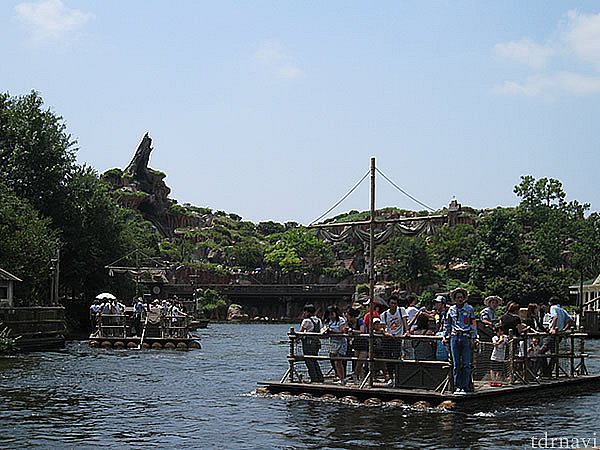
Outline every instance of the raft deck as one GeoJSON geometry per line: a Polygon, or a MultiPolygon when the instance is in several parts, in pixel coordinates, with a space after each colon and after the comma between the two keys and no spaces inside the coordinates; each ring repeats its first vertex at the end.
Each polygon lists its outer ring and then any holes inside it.
{"type": "Polygon", "coordinates": [[[505,400],[509,398],[541,395],[568,390],[570,394],[574,391],[600,391],[600,375],[586,375],[574,378],[554,379],[540,381],[539,383],[503,385],[498,387],[491,386],[486,382],[475,382],[474,391],[463,395],[447,392],[443,393],[426,389],[404,388],[394,388],[388,387],[383,384],[361,389],[359,385],[349,384],[343,385],[323,383],[300,383],[269,381],[259,382],[258,384],[265,387],[269,393],[274,394],[288,393],[292,395],[298,395],[308,393],[316,397],[331,394],[337,397],[353,396],[362,401],[371,398],[378,398],[383,401],[398,399],[408,402],[426,401],[434,405],[449,400],[459,404],[482,402],[489,399],[505,400]]]}

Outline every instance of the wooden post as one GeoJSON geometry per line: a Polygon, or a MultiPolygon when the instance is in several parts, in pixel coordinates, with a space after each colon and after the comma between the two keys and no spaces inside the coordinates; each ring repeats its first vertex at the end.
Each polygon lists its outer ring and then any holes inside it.
{"type": "Polygon", "coordinates": [[[59,290],[60,268],[60,250],[57,250],[56,255],[56,261],[54,279],[54,283],[53,288],[54,286],[53,301],[52,305],[58,305],[59,303],[59,290]]]}
{"type": "MultiPolygon", "coordinates": [[[[528,348],[528,343],[527,330],[525,330],[522,337],[523,341],[523,350],[524,348],[523,355],[523,380],[524,384],[527,384],[528,377],[529,373],[528,348]]],[[[519,346],[521,345],[519,341],[519,346]]]]}
{"type": "Polygon", "coordinates": [[[580,338],[580,342],[579,347],[581,361],[580,362],[580,369],[579,374],[582,375],[586,375],[588,374],[587,369],[585,365],[585,341],[584,336],[586,336],[582,333],[580,338]]]}
{"type": "Polygon", "coordinates": [[[296,336],[294,327],[291,327],[288,336],[290,340],[288,360],[289,364],[289,374],[290,382],[294,382],[294,374],[295,352],[295,344],[296,336]]]}
{"type": "Polygon", "coordinates": [[[515,343],[512,328],[509,332],[509,384],[513,385],[514,381],[514,345],[515,343]]]}
{"type": "Polygon", "coordinates": [[[371,177],[370,219],[369,228],[369,271],[368,275],[369,281],[369,379],[368,383],[371,388],[373,385],[375,371],[374,350],[374,338],[373,321],[375,294],[374,295],[375,281],[374,259],[375,251],[375,241],[374,237],[375,229],[375,181],[376,171],[375,158],[372,156],[370,169],[371,177]]]}
{"type": "Polygon", "coordinates": [[[450,392],[454,392],[455,388],[454,381],[454,364],[452,352],[452,347],[451,343],[452,339],[451,335],[447,341],[448,346],[447,351],[450,365],[449,368],[449,373],[448,380],[449,378],[450,392]]]}
{"type": "Polygon", "coordinates": [[[555,375],[557,379],[559,378],[560,374],[560,368],[559,347],[559,332],[555,333],[554,345],[555,361],[555,375]]]}

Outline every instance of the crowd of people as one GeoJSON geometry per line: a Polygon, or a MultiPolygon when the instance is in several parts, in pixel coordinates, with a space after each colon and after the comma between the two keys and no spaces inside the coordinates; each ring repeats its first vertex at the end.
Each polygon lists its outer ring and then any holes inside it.
{"type": "Polygon", "coordinates": [[[147,322],[155,324],[159,323],[163,329],[168,330],[168,334],[177,337],[180,333],[178,325],[183,324],[187,315],[184,305],[177,297],[164,299],[154,299],[138,297],[132,301],[131,309],[127,307],[116,298],[95,299],[89,310],[89,318],[93,332],[99,331],[99,325],[103,325],[102,335],[109,337],[116,336],[124,333],[129,323],[132,337],[140,337],[147,322]]]}
{"type": "Polygon", "coordinates": [[[496,310],[501,301],[500,297],[487,297],[486,302],[486,307],[480,314],[481,323],[495,331],[492,340],[493,348],[491,358],[493,364],[490,377],[494,384],[500,384],[504,377],[503,367],[506,360],[508,337],[512,336],[519,339],[518,358],[528,357],[530,366],[528,369],[534,377],[550,376],[555,369],[558,362],[556,357],[547,358],[543,355],[554,352],[560,342],[560,333],[570,328],[574,323],[574,319],[561,305],[558,297],[554,296],[549,299],[548,305],[528,304],[524,320],[521,316],[521,306],[515,302],[509,302],[505,309],[505,313],[500,318],[496,318],[496,310]]]}
{"type": "Polygon", "coordinates": [[[384,361],[375,363],[376,376],[391,387],[396,386],[398,378],[396,372],[400,366],[395,360],[448,361],[450,355],[453,367],[453,383],[456,394],[465,394],[472,389],[471,370],[474,350],[481,337],[490,347],[490,379],[494,384],[502,381],[508,345],[508,336],[518,337],[527,336],[520,341],[519,356],[531,355],[534,373],[548,376],[557,360],[551,357],[549,363],[541,356],[555,347],[560,333],[568,329],[573,323],[573,318],[560,305],[557,296],[550,299],[549,306],[533,304],[528,305],[526,319],[520,317],[520,304],[511,301],[505,306],[503,315],[497,315],[502,300],[498,295],[485,298],[485,307],[477,316],[473,307],[467,303],[468,294],[465,289],[457,288],[447,295],[439,295],[432,300],[417,307],[417,297],[413,295],[403,298],[392,294],[386,302],[380,298],[374,302],[372,319],[368,300],[361,305],[354,304],[342,312],[335,306],[330,306],[324,311],[317,311],[314,305],[308,304],[304,306],[300,332],[311,333],[303,336],[301,341],[306,364],[311,382],[324,382],[324,377],[318,356],[322,343],[328,344],[327,352],[330,358],[335,382],[343,385],[350,380],[360,382],[366,375],[369,350],[369,325],[373,326],[373,356],[384,361]],[[352,360],[352,372],[347,374],[347,361],[352,360]]]}

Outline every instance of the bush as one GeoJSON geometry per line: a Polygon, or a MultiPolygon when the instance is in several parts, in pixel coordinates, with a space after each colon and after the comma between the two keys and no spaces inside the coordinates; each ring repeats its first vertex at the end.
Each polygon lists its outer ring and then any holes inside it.
{"type": "Polygon", "coordinates": [[[14,350],[14,346],[16,339],[13,338],[9,336],[10,330],[9,332],[8,328],[3,328],[5,329],[0,330],[0,352],[5,352],[14,350]]]}
{"type": "Polygon", "coordinates": [[[227,308],[229,304],[228,300],[217,291],[212,289],[206,289],[202,295],[198,300],[198,305],[204,313],[212,313],[212,312],[227,308]]]}
{"type": "Polygon", "coordinates": [[[352,275],[352,271],[346,268],[342,267],[325,267],[323,270],[324,274],[331,277],[338,279],[343,279],[348,277],[352,275]]]}

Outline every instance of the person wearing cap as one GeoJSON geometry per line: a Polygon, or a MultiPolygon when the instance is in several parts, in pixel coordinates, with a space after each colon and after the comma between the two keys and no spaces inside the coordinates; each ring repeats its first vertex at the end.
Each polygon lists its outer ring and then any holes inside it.
{"type": "Polygon", "coordinates": [[[443,335],[443,344],[450,340],[450,347],[453,363],[454,394],[464,395],[469,389],[471,378],[471,373],[472,351],[477,335],[476,320],[473,307],[466,302],[468,292],[464,289],[458,288],[451,291],[450,296],[454,303],[448,310],[444,324],[443,335]]]}
{"type": "Polygon", "coordinates": [[[447,312],[446,298],[442,295],[438,295],[433,302],[433,307],[434,317],[436,321],[436,324],[438,332],[442,332],[444,323],[447,312]]]}
{"type": "Polygon", "coordinates": [[[488,296],[485,300],[486,308],[483,309],[480,314],[480,322],[486,326],[494,328],[497,321],[496,314],[496,310],[501,302],[501,298],[497,296],[488,296]]]}
{"type": "MultiPolygon", "coordinates": [[[[365,333],[369,333],[370,315],[369,309],[370,301],[371,300],[367,300],[362,304],[367,307],[367,312],[363,318],[363,320],[365,328],[365,333]]],[[[373,305],[373,319],[378,318],[380,318],[380,310],[381,306],[376,300],[373,305]]]]}
{"type": "MultiPolygon", "coordinates": [[[[373,317],[373,355],[375,359],[385,358],[385,336],[389,336],[388,335],[385,330],[385,326],[379,317],[373,317]]],[[[387,379],[387,375],[386,364],[382,362],[378,361],[375,364],[375,369],[377,373],[382,372],[385,378],[387,379]]]]}

